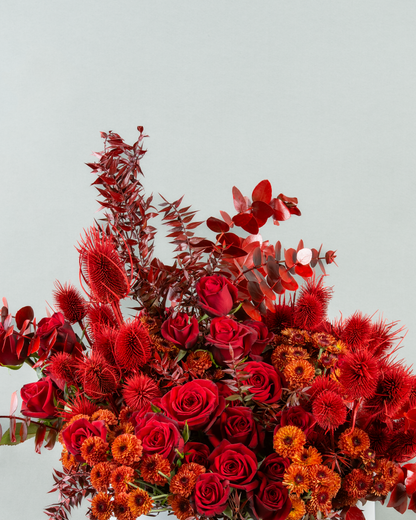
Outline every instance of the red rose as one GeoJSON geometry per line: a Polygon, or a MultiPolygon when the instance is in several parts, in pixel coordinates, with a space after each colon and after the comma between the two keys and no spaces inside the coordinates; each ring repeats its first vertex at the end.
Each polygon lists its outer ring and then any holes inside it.
{"type": "Polygon", "coordinates": [[[19,355],[17,353],[17,347],[19,336],[15,332],[6,338],[5,337],[6,332],[2,324],[0,323],[0,365],[15,366],[20,365],[26,360],[28,351],[29,343],[30,343],[28,339],[25,339],[23,347],[19,355]]]}
{"type": "Polygon", "coordinates": [[[184,442],[178,428],[177,422],[159,413],[147,413],[142,419],[138,420],[135,430],[135,435],[141,440],[143,449],[143,456],[148,456],[158,454],[166,458],[172,463],[176,455],[176,449],[183,453],[184,442]]]}
{"type": "Polygon", "coordinates": [[[205,467],[208,467],[208,458],[210,454],[210,450],[207,445],[199,442],[187,442],[183,449],[185,454],[184,459],[186,463],[192,463],[190,462],[196,463],[205,467]]]}
{"type": "Polygon", "coordinates": [[[251,356],[253,359],[253,356],[260,358],[255,361],[261,361],[261,355],[268,344],[273,340],[274,334],[270,332],[267,327],[264,323],[260,321],[250,320],[245,320],[243,323],[248,326],[255,330],[257,334],[257,339],[251,348],[251,356]]]}
{"type": "Polygon", "coordinates": [[[228,480],[231,486],[237,489],[242,489],[246,491],[252,490],[258,486],[258,482],[253,480],[257,472],[257,459],[255,454],[249,449],[241,443],[231,444],[228,440],[224,439],[214,450],[208,458],[210,465],[210,470],[219,475],[223,478],[228,480]]]}
{"type": "Polygon", "coordinates": [[[232,407],[227,407],[223,412],[217,421],[208,433],[210,441],[214,446],[218,446],[222,439],[226,439],[231,442],[241,443],[251,449],[255,450],[262,447],[264,441],[265,433],[260,423],[254,420],[253,414],[250,408],[242,406],[236,406],[232,407]]]}
{"type": "Polygon", "coordinates": [[[56,398],[56,390],[51,379],[47,377],[36,382],[27,384],[22,387],[20,392],[22,400],[21,413],[27,417],[45,419],[54,417],[56,413],[56,408],[54,402],[54,398],[56,398]]]}
{"type": "Polygon", "coordinates": [[[62,313],[58,312],[48,318],[44,318],[39,322],[36,334],[40,339],[39,355],[41,356],[50,351],[57,352],[66,352],[70,354],[72,353],[81,352],[81,346],[77,341],[76,336],[69,322],[66,321],[62,313]]]}
{"type": "Polygon", "coordinates": [[[231,311],[233,306],[237,299],[238,293],[237,289],[228,279],[223,276],[216,275],[202,277],[196,285],[196,290],[199,297],[199,306],[210,316],[225,316],[231,311]]]}
{"type": "Polygon", "coordinates": [[[282,520],[286,519],[291,509],[292,505],[288,495],[288,491],[281,482],[279,482],[267,479],[265,475],[259,471],[257,474],[260,481],[259,487],[254,491],[249,492],[249,498],[252,511],[257,520],[282,520]]]}
{"type": "Polygon", "coordinates": [[[247,363],[244,369],[250,376],[247,380],[246,384],[252,387],[248,390],[253,396],[253,400],[266,404],[274,404],[279,400],[282,392],[282,383],[280,375],[272,366],[266,363],[253,361],[247,363]]]}
{"type": "Polygon", "coordinates": [[[194,494],[195,505],[198,514],[210,517],[221,513],[226,509],[228,499],[230,492],[229,482],[218,475],[214,473],[205,473],[198,476],[196,483],[194,494]]]}
{"type": "Polygon", "coordinates": [[[312,414],[306,411],[300,406],[294,406],[285,409],[282,413],[280,419],[280,427],[291,425],[295,426],[299,428],[304,432],[306,436],[313,432],[314,427],[316,420],[312,414]]]}
{"type": "Polygon", "coordinates": [[[75,421],[64,429],[62,432],[62,437],[67,450],[73,455],[78,462],[85,462],[81,454],[81,447],[85,439],[94,436],[99,437],[105,441],[106,439],[107,430],[104,421],[95,421],[91,422],[84,418],[82,418],[75,421]]]}
{"type": "Polygon", "coordinates": [[[187,314],[179,312],[176,316],[170,317],[162,323],[161,332],[162,336],[167,340],[173,343],[183,349],[190,349],[197,343],[199,331],[198,321],[194,316],[190,317],[187,314]]]}
{"type": "Polygon", "coordinates": [[[180,386],[173,387],[168,393],[164,395],[160,401],[160,407],[165,411],[168,416],[177,421],[180,428],[184,427],[186,421],[190,430],[208,430],[225,408],[225,399],[219,395],[218,387],[212,381],[208,380],[197,379],[180,386]]]}
{"type": "Polygon", "coordinates": [[[259,469],[259,471],[265,475],[269,480],[282,481],[285,472],[291,463],[290,458],[281,457],[276,453],[267,456],[263,461],[259,469]]]}
{"type": "Polygon", "coordinates": [[[257,334],[253,329],[230,318],[224,317],[218,317],[211,320],[210,330],[210,334],[206,336],[206,342],[212,345],[210,349],[214,357],[215,361],[219,364],[223,364],[231,361],[230,348],[233,350],[235,360],[245,356],[250,352],[252,344],[257,340],[257,334]]]}

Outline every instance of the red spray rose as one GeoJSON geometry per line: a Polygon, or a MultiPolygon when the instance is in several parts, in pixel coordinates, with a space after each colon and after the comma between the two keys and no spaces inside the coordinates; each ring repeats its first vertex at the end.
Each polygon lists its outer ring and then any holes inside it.
{"type": "Polygon", "coordinates": [[[56,398],[56,390],[50,377],[47,377],[36,382],[27,384],[22,387],[20,392],[22,400],[21,413],[27,417],[45,419],[50,418],[55,416],[56,410],[54,402],[54,398],[56,398]]]}
{"type": "Polygon", "coordinates": [[[238,293],[237,289],[228,279],[223,276],[214,275],[202,277],[196,285],[196,290],[199,297],[199,306],[210,316],[225,316],[231,311],[233,306],[237,299],[238,293]]]}
{"type": "Polygon", "coordinates": [[[214,450],[209,457],[210,470],[228,480],[231,486],[237,489],[242,489],[246,491],[252,490],[258,486],[258,482],[253,480],[257,471],[257,459],[255,454],[249,449],[241,443],[231,444],[228,440],[224,439],[214,450]]]}
{"type": "Polygon", "coordinates": [[[187,442],[184,446],[183,450],[185,455],[184,459],[186,463],[196,463],[205,467],[208,467],[208,458],[210,454],[210,450],[207,445],[199,442],[187,442]]]}
{"type": "Polygon", "coordinates": [[[173,343],[183,349],[190,349],[197,343],[199,331],[198,321],[194,316],[190,317],[187,314],[179,312],[176,316],[170,317],[162,324],[161,331],[162,336],[167,340],[173,343]]]}
{"type": "Polygon", "coordinates": [[[244,406],[235,406],[226,408],[208,433],[210,441],[214,446],[218,446],[222,439],[226,439],[231,442],[241,443],[251,449],[255,450],[262,447],[265,435],[265,432],[260,423],[255,420],[251,409],[244,406]]]}
{"type": "Polygon", "coordinates": [[[208,430],[224,409],[226,404],[224,397],[220,396],[218,388],[211,380],[194,380],[183,385],[174,387],[160,399],[160,406],[166,413],[170,417],[177,421],[180,428],[184,427],[186,421],[190,430],[208,430]]]}
{"type": "Polygon", "coordinates": [[[95,421],[91,422],[84,418],[82,418],[75,421],[62,431],[62,437],[67,450],[73,455],[78,462],[85,462],[81,454],[81,447],[85,439],[94,436],[99,437],[105,442],[107,431],[104,421],[95,421]]]}
{"type": "Polygon", "coordinates": [[[257,474],[260,481],[259,487],[249,493],[249,498],[252,511],[257,520],[282,520],[286,519],[291,509],[292,505],[288,495],[288,491],[281,482],[270,480],[260,471],[257,474]]]}
{"type": "Polygon", "coordinates": [[[50,350],[54,352],[81,353],[81,346],[77,343],[76,336],[69,322],[66,321],[62,313],[58,312],[48,318],[44,318],[39,322],[36,335],[40,338],[39,356],[42,356],[50,350]]]}
{"type": "Polygon", "coordinates": [[[253,400],[266,404],[274,404],[279,400],[282,392],[282,383],[280,374],[270,365],[266,363],[253,361],[247,363],[244,371],[251,375],[247,381],[246,385],[251,385],[250,392],[253,396],[253,400]]]}
{"type": "Polygon", "coordinates": [[[142,441],[143,457],[158,454],[172,462],[176,455],[176,449],[183,453],[184,441],[179,431],[177,422],[161,414],[151,413],[147,413],[144,417],[138,420],[135,430],[135,435],[142,441]]]}
{"type": "Polygon", "coordinates": [[[251,348],[257,337],[257,333],[251,328],[246,325],[241,324],[231,318],[223,317],[217,317],[212,320],[210,327],[210,334],[206,336],[206,342],[212,345],[210,349],[215,359],[218,364],[223,364],[231,361],[230,348],[233,349],[234,359],[238,359],[249,354],[251,348]]]}
{"type": "Polygon", "coordinates": [[[259,469],[269,480],[282,481],[285,472],[291,463],[289,458],[279,456],[276,452],[267,456],[263,461],[259,469]]]}
{"type": "Polygon", "coordinates": [[[217,474],[213,473],[205,473],[198,476],[194,493],[195,504],[198,514],[210,517],[221,513],[226,509],[228,499],[230,492],[229,482],[217,474]]]}
{"type": "Polygon", "coordinates": [[[264,323],[260,321],[250,320],[245,320],[243,323],[248,326],[255,330],[257,334],[257,339],[251,348],[251,356],[254,360],[254,357],[259,358],[255,361],[261,361],[261,356],[266,346],[270,343],[274,336],[274,334],[270,332],[267,327],[264,323]]]}
{"type": "Polygon", "coordinates": [[[306,436],[313,432],[314,427],[316,423],[314,416],[310,413],[306,411],[300,406],[293,406],[285,409],[282,413],[280,419],[280,427],[291,425],[296,426],[304,432],[306,436]]]}

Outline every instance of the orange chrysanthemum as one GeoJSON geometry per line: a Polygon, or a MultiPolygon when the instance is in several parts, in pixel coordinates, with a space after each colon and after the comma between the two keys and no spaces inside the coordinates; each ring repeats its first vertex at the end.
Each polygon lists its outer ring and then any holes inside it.
{"type": "Polygon", "coordinates": [[[73,469],[78,466],[78,462],[76,461],[74,456],[68,452],[66,448],[64,447],[62,451],[61,457],[60,460],[62,462],[62,466],[66,469],[69,470],[73,469]]]}
{"type": "Polygon", "coordinates": [[[98,520],[107,520],[111,517],[113,509],[113,505],[111,501],[111,496],[105,493],[101,492],[93,497],[91,504],[91,508],[92,512],[98,520]]]}
{"type": "Polygon", "coordinates": [[[399,477],[399,473],[398,466],[393,462],[386,459],[382,459],[380,466],[380,472],[387,482],[388,487],[392,487],[396,484],[399,477]]]}
{"type": "Polygon", "coordinates": [[[113,426],[118,424],[118,421],[114,413],[107,409],[100,409],[93,413],[93,414],[91,418],[92,421],[103,420],[106,426],[113,426]]]}
{"type": "Polygon", "coordinates": [[[278,370],[283,370],[287,363],[292,360],[293,349],[290,345],[282,344],[276,347],[273,352],[271,357],[271,361],[274,367],[278,370]]]}
{"type": "Polygon", "coordinates": [[[126,379],[122,392],[122,395],[128,407],[135,410],[139,410],[154,399],[160,396],[160,391],[157,382],[145,374],[136,374],[126,379]]]}
{"type": "Polygon", "coordinates": [[[289,496],[292,506],[291,510],[289,514],[289,515],[286,520],[301,520],[302,518],[306,513],[306,507],[305,502],[298,497],[294,495],[289,496]]]}
{"type": "Polygon", "coordinates": [[[126,466],[119,466],[112,471],[110,478],[110,482],[113,488],[116,493],[125,493],[130,489],[128,485],[129,483],[134,481],[135,471],[133,468],[126,466]]]}
{"type": "Polygon", "coordinates": [[[115,426],[109,431],[108,435],[108,439],[111,443],[119,436],[125,434],[134,434],[134,426],[131,424],[133,423],[125,422],[115,426]]]}
{"type": "Polygon", "coordinates": [[[334,478],[337,474],[325,465],[320,464],[310,468],[310,477],[312,486],[315,487],[321,485],[332,488],[334,484],[334,478]]]}
{"type": "Polygon", "coordinates": [[[390,490],[391,486],[389,486],[386,478],[382,476],[379,476],[374,479],[374,482],[370,488],[369,492],[378,496],[386,496],[390,490]]]}
{"type": "Polygon", "coordinates": [[[293,360],[298,359],[308,359],[311,357],[310,356],[309,352],[305,349],[299,346],[292,346],[292,351],[290,357],[288,358],[293,360]]]}
{"type": "Polygon", "coordinates": [[[318,333],[314,333],[311,337],[313,346],[318,349],[328,349],[336,343],[336,338],[330,334],[324,333],[325,332],[320,332],[318,333]]]}
{"type": "Polygon", "coordinates": [[[168,503],[171,507],[173,512],[178,519],[179,520],[185,520],[195,515],[194,511],[191,505],[189,500],[183,496],[179,495],[168,495],[168,503]]]}
{"type": "Polygon", "coordinates": [[[96,436],[91,436],[84,440],[81,446],[81,454],[84,459],[89,465],[93,466],[97,464],[106,460],[106,453],[110,445],[100,437],[96,436]]]}
{"type": "Polygon", "coordinates": [[[210,356],[208,352],[203,350],[199,350],[194,352],[190,352],[187,357],[186,362],[189,370],[196,373],[197,375],[202,376],[205,372],[207,370],[212,366],[212,361],[210,356]]]}
{"type": "Polygon", "coordinates": [[[133,435],[129,434],[122,434],[115,439],[112,445],[111,449],[114,460],[118,463],[124,465],[128,466],[132,465],[140,460],[143,451],[141,442],[138,438],[133,435]]]}
{"type": "Polygon", "coordinates": [[[290,389],[294,389],[303,387],[309,385],[313,379],[315,375],[315,369],[311,363],[304,359],[296,359],[298,360],[291,361],[287,364],[283,371],[283,375],[288,381],[290,389]]]}
{"type": "Polygon", "coordinates": [[[352,458],[359,458],[361,454],[367,450],[370,446],[370,440],[368,434],[364,431],[358,428],[352,429],[350,428],[343,432],[340,436],[338,443],[339,448],[347,455],[352,458]]]}
{"type": "Polygon", "coordinates": [[[146,482],[148,482],[154,485],[158,485],[162,486],[166,484],[167,480],[166,478],[162,476],[159,472],[163,473],[165,475],[169,475],[171,470],[171,466],[170,461],[158,454],[154,454],[143,458],[140,463],[139,468],[142,478],[146,482]]]}
{"type": "Polygon", "coordinates": [[[134,412],[134,410],[133,409],[128,407],[129,406],[126,406],[122,408],[119,414],[119,419],[120,423],[123,423],[130,422],[132,416],[134,412]]]}
{"type": "Polygon", "coordinates": [[[151,354],[151,340],[148,331],[138,318],[130,320],[126,320],[120,328],[116,342],[114,355],[117,362],[123,369],[131,370],[142,367],[149,361],[151,354]]]}
{"type": "Polygon", "coordinates": [[[92,299],[101,303],[106,304],[118,301],[123,298],[129,293],[130,285],[124,269],[124,264],[117,251],[112,237],[104,235],[97,229],[91,227],[86,233],[85,237],[79,244],[79,248],[81,273],[84,279],[87,283],[92,293],[92,299]]]}
{"type": "Polygon", "coordinates": [[[102,492],[107,491],[110,484],[110,479],[111,473],[114,467],[110,462],[101,462],[93,467],[90,474],[91,482],[92,485],[97,491],[102,492]]]}
{"type": "Polygon", "coordinates": [[[309,466],[318,465],[322,463],[322,456],[315,447],[311,446],[306,449],[304,449],[302,453],[298,454],[293,457],[293,461],[298,464],[305,466],[309,466]]]}
{"type": "Polygon", "coordinates": [[[307,331],[294,328],[285,328],[281,333],[287,340],[290,345],[299,346],[303,346],[310,339],[309,334],[307,331]]]}
{"type": "Polygon", "coordinates": [[[87,303],[79,291],[71,284],[66,284],[62,285],[59,281],[55,281],[55,289],[53,294],[56,305],[67,321],[68,321],[72,324],[82,321],[87,313],[87,303]]]}
{"type": "Polygon", "coordinates": [[[274,434],[274,450],[280,455],[284,457],[293,457],[296,455],[301,453],[306,442],[306,437],[303,431],[298,427],[289,425],[282,427],[276,430],[274,434]]]}
{"type": "Polygon", "coordinates": [[[307,511],[317,517],[317,512],[319,511],[327,515],[331,512],[332,507],[331,494],[329,489],[323,486],[320,486],[313,491],[310,499],[307,504],[307,511]]]}
{"type": "Polygon", "coordinates": [[[346,475],[343,481],[343,487],[347,493],[355,498],[361,498],[365,497],[372,482],[372,477],[365,472],[361,469],[353,469],[350,473],[346,475]]]}
{"type": "Polygon", "coordinates": [[[129,494],[125,493],[119,493],[114,497],[113,506],[113,513],[115,517],[119,520],[135,520],[136,518],[131,511],[128,505],[129,494]]]}
{"type": "Polygon", "coordinates": [[[139,488],[137,488],[129,494],[128,502],[128,506],[135,518],[142,515],[147,515],[151,510],[153,506],[153,502],[151,498],[147,492],[139,488]]]}
{"type": "Polygon", "coordinates": [[[283,484],[288,488],[289,492],[295,494],[299,496],[303,493],[309,491],[309,486],[308,469],[304,466],[296,464],[291,464],[286,470],[284,474],[283,480],[283,484]]]}
{"type": "Polygon", "coordinates": [[[201,474],[207,472],[205,467],[195,463],[189,463],[181,466],[176,475],[172,477],[170,485],[170,490],[173,494],[177,494],[186,497],[186,498],[190,496],[195,486],[197,478],[201,474]]]}

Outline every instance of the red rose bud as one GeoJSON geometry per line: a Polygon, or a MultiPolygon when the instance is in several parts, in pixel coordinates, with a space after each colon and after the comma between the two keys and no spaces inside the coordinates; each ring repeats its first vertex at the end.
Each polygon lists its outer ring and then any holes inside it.
{"type": "Polygon", "coordinates": [[[291,463],[289,458],[279,456],[276,452],[272,454],[267,456],[263,461],[259,469],[269,480],[279,481],[283,481],[284,474],[291,463]]]}
{"type": "Polygon", "coordinates": [[[232,361],[232,357],[230,351],[231,347],[234,359],[236,360],[249,354],[253,344],[257,339],[257,332],[252,328],[238,322],[230,318],[224,317],[218,317],[211,320],[210,330],[210,334],[206,336],[206,342],[212,345],[210,349],[214,357],[215,361],[219,364],[223,364],[232,361]]]}
{"type": "Polygon", "coordinates": [[[77,341],[76,336],[69,322],[66,321],[62,313],[58,312],[48,318],[44,318],[39,322],[36,334],[40,339],[39,355],[42,356],[48,352],[64,352],[75,355],[81,353],[81,346],[77,341]]]}
{"type": "Polygon", "coordinates": [[[258,486],[258,482],[253,480],[257,472],[257,459],[255,454],[249,449],[241,443],[231,444],[228,440],[224,439],[214,450],[209,457],[210,467],[210,471],[217,473],[223,478],[227,479],[233,488],[249,491],[254,489],[258,486]]]}
{"type": "Polygon", "coordinates": [[[206,276],[201,278],[196,285],[196,289],[199,299],[199,306],[210,316],[225,316],[232,310],[233,306],[237,299],[238,293],[237,289],[228,279],[223,276],[206,276]]]}
{"type": "Polygon", "coordinates": [[[198,321],[194,316],[190,317],[187,314],[179,312],[173,318],[172,316],[162,323],[161,333],[164,338],[185,350],[190,349],[197,343],[199,331],[198,321]]]}
{"type": "Polygon", "coordinates": [[[270,365],[266,363],[253,361],[246,364],[244,371],[251,375],[247,380],[246,384],[251,386],[249,391],[253,396],[253,400],[266,404],[274,404],[279,400],[282,392],[282,382],[280,374],[270,365]]]}
{"type": "Polygon", "coordinates": [[[257,520],[285,520],[290,512],[292,505],[286,488],[284,487],[283,483],[268,479],[260,470],[257,475],[260,480],[260,486],[253,491],[248,493],[252,512],[257,520]]]}
{"type": "Polygon", "coordinates": [[[250,320],[246,320],[242,323],[248,326],[255,330],[257,334],[257,339],[251,348],[251,356],[253,359],[253,356],[260,358],[255,361],[261,361],[261,355],[268,344],[273,340],[274,334],[270,332],[267,327],[264,323],[260,321],[250,320]]]}
{"type": "Polygon", "coordinates": [[[166,415],[177,421],[180,428],[184,427],[186,422],[190,430],[202,430],[207,431],[224,409],[226,404],[224,397],[220,396],[218,388],[213,381],[198,379],[173,388],[160,399],[160,408],[166,412],[166,415]]]}
{"type": "Polygon", "coordinates": [[[224,479],[219,475],[214,473],[205,473],[200,475],[199,475],[195,486],[194,497],[197,513],[209,517],[222,513],[226,509],[228,499],[230,492],[230,488],[228,480],[224,479]]]}
{"type": "Polygon", "coordinates": [[[81,454],[81,448],[84,440],[92,436],[100,437],[104,441],[106,440],[107,430],[104,421],[95,421],[91,422],[84,418],[82,418],[75,421],[62,431],[62,437],[66,448],[75,458],[79,462],[84,462],[84,459],[81,454]]]}
{"type": "Polygon", "coordinates": [[[161,414],[151,413],[146,413],[143,418],[137,420],[137,425],[135,429],[135,436],[140,439],[142,443],[143,453],[143,457],[158,454],[172,462],[177,455],[176,450],[183,452],[184,441],[179,431],[177,422],[161,414]]]}
{"type": "Polygon", "coordinates": [[[186,463],[196,463],[205,467],[208,467],[208,458],[210,454],[210,450],[207,445],[199,442],[187,442],[184,446],[183,450],[184,452],[184,459],[186,463]]]}
{"type": "Polygon", "coordinates": [[[55,417],[56,409],[54,402],[54,398],[56,398],[56,390],[50,377],[47,377],[36,382],[27,384],[22,387],[20,392],[22,400],[21,413],[27,417],[45,419],[55,417]]]}

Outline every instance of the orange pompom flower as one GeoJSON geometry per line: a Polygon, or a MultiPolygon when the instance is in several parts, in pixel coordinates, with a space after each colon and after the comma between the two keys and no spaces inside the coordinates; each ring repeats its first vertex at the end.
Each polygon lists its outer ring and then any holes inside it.
{"type": "Polygon", "coordinates": [[[146,482],[148,482],[154,485],[158,485],[162,486],[167,483],[167,479],[158,472],[160,472],[168,476],[171,470],[171,465],[169,460],[156,453],[156,454],[145,457],[141,460],[139,467],[142,479],[146,482]]]}
{"type": "Polygon", "coordinates": [[[81,446],[81,454],[84,459],[89,465],[93,466],[98,463],[106,461],[106,453],[110,445],[100,437],[96,436],[86,437],[81,446]]]}
{"type": "Polygon", "coordinates": [[[370,446],[370,440],[368,434],[364,431],[358,428],[353,429],[349,428],[342,433],[339,438],[338,445],[341,450],[347,455],[352,458],[360,458],[361,454],[368,450],[370,446]]]}
{"type": "Polygon", "coordinates": [[[153,506],[153,502],[151,498],[148,493],[144,490],[137,488],[129,494],[128,506],[134,516],[137,517],[143,515],[147,515],[151,510],[153,506]]]}
{"type": "Polygon", "coordinates": [[[130,489],[128,485],[129,483],[134,481],[135,474],[135,470],[133,468],[126,466],[119,466],[112,471],[110,478],[110,482],[113,488],[116,493],[122,493],[126,492],[130,489]]]}
{"type": "Polygon", "coordinates": [[[303,431],[298,427],[289,425],[276,429],[274,433],[273,445],[276,452],[283,457],[293,457],[301,453],[306,442],[306,437],[303,431]]]}
{"type": "Polygon", "coordinates": [[[284,474],[283,480],[283,484],[288,488],[289,492],[295,494],[299,496],[303,493],[309,491],[309,486],[308,469],[304,466],[297,464],[291,464],[286,470],[284,474]]]}
{"type": "Polygon", "coordinates": [[[125,493],[120,493],[115,495],[113,503],[113,513],[117,520],[135,520],[137,517],[133,515],[128,505],[129,494],[125,493]]]}
{"type": "Polygon", "coordinates": [[[168,503],[171,507],[173,512],[178,519],[179,520],[186,520],[191,517],[195,515],[194,511],[190,503],[189,499],[188,499],[181,495],[168,495],[168,503]]]}
{"type": "Polygon", "coordinates": [[[103,492],[101,492],[94,496],[91,502],[91,508],[92,512],[98,520],[107,520],[111,517],[113,509],[113,505],[111,500],[111,496],[103,492]]]}
{"type": "Polygon", "coordinates": [[[111,449],[112,454],[115,461],[120,464],[128,466],[132,465],[140,460],[143,451],[141,442],[135,435],[129,434],[123,434],[115,438],[113,442],[111,449]]]}
{"type": "Polygon", "coordinates": [[[302,388],[309,385],[313,379],[315,375],[315,369],[311,363],[304,359],[297,359],[293,361],[290,361],[283,370],[283,374],[289,383],[289,387],[292,389],[302,388]]]}
{"type": "Polygon", "coordinates": [[[302,518],[306,513],[306,507],[305,502],[296,496],[294,495],[289,496],[292,506],[291,510],[286,520],[301,520],[302,518]]]}
{"type": "Polygon", "coordinates": [[[101,462],[93,467],[90,474],[91,482],[92,486],[98,491],[104,492],[109,488],[110,482],[111,473],[114,467],[110,462],[101,462]]]}

